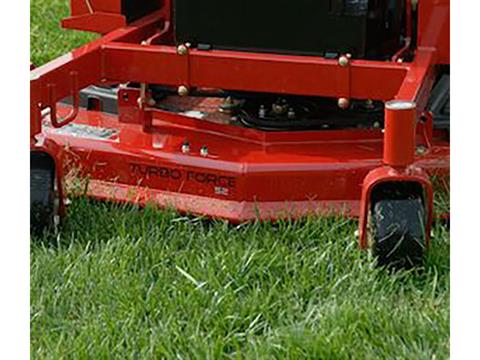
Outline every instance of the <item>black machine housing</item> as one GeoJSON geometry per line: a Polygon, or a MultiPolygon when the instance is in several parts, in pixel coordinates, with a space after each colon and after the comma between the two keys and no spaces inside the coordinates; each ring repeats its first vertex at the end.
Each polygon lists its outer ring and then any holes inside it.
{"type": "Polygon", "coordinates": [[[405,0],[298,0],[294,1],[284,0],[238,0],[234,1],[216,0],[173,0],[175,36],[177,44],[190,43],[194,46],[206,50],[211,48],[307,55],[334,56],[344,53],[351,53],[355,58],[374,59],[383,59],[389,57],[401,47],[405,15],[405,0]]]}
{"type": "Polygon", "coordinates": [[[121,7],[122,5],[122,13],[126,18],[129,23],[138,19],[158,9],[160,9],[163,3],[163,0],[122,0],[121,7]]]}

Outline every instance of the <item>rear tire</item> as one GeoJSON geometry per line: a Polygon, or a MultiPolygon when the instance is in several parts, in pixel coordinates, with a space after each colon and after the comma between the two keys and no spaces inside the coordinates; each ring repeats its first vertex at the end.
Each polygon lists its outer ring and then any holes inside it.
{"type": "Polygon", "coordinates": [[[55,226],[56,215],[55,196],[55,174],[54,169],[47,165],[45,161],[33,161],[31,158],[30,181],[30,229],[31,235],[41,235],[47,231],[53,230],[55,226]]]}
{"type": "Polygon", "coordinates": [[[371,223],[372,245],[372,253],[376,257],[378,266],[408,269],[421,265],[423,263],[426,247],[426,213],[424,204],[422,198],[418,197],[407,197],[402,199],[384,199],[378,200],[372,204],[371,223]]]}

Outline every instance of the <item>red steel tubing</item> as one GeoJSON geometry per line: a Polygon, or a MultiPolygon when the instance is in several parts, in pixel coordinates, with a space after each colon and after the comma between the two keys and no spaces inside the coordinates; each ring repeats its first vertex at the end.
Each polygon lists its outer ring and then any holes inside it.
{"type": "Polygon", "coordinates": [[[414,102],[399,100],[394,100],[386,103],[385,108],[385,123],[384,146],[384,158],[383,160],[385,164],[394,167],[406,167],[412,164],[414,160],[416,145],[416,115],[417,117],[416,105],[414,102]]]}

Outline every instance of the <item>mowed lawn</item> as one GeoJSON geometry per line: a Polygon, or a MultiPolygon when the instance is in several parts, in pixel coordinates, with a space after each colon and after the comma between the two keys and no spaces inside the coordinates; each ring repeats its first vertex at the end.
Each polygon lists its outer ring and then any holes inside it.
{"type": "MultiPolygon", "coordinates": [[[[141,209],[131,206],[96,203],[86,199],[72,200],[61,234],[55,239],[31,239],[31,354],[34,359],[216,359],[224,358],[244,359],[448,359],[449,352],[449,231],[437,224],[434,229],[433,243],[424,270],[392,274],[376,269],[369,253],[358,250],[354,234],[356,221],[341,219],[308,219],[302,222],[284,222],[276,224],[248,224],[235,226],[219,221],[210,222],[148,207],[141,209]]],[[[67,0],[32,0],[32,62],[39,65],[90,39],[91,35],[60,30],[59,20],[68,14],[67,0]]]]}

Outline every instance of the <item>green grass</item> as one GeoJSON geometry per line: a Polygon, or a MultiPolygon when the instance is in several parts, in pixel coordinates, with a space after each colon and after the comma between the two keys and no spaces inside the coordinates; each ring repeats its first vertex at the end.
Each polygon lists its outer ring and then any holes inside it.
{"type": "MultiPolygon", "coordinates": [[[[33,359],[158,359],[278,358],[300,359],[448,359],[449,348],[449,232],[439,225],[435,226],[433,243],[424,270],[391,274],[375,268],[368,253],[359,251],[354,234],[356,222],[339,219],[310,219],[296,223],[229,225],[223,222],[208,222],[157,209],[97,203],[81,198],[73,201],[60,235],[54,239],[33,239],[31,246],[31,353],[33,359]]],[[[66,0],[32,0],[32,59],[39,65],[92,37],[69,32],[61,33],[56,24],[67,12],[66,0]]]]}
{"type": "Polygon", "coordinates": [[[94,39],[97,36],[89,33],[61,29],[60,20],[69,16],[68,0],[31,0],[30,40],[31,48],[31,62],[37,66],[41,65],[65,53],[65,52],[75,48],[90,40],[94,39]]]}

